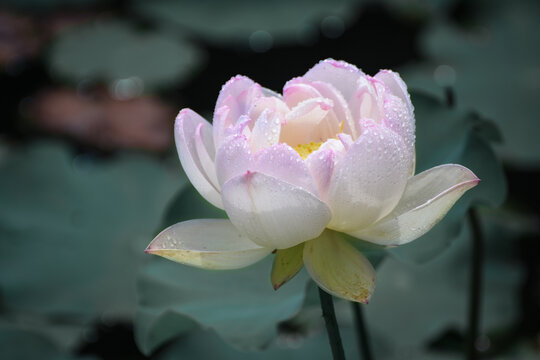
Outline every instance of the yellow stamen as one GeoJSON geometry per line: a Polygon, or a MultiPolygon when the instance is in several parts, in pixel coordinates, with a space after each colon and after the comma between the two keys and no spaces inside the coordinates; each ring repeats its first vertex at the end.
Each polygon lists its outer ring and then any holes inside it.
{"type": "Polygon", "coordinates": [[[300,144],[292,148],[305,160],[312,152],[313,152],[319,149],[319,147],[324,143],[322,142],[317,142],[319,143],[311,142],[310,143],[304,144],[300,144]]]}
{"type": "MultiPolygon", "coordinates": [[[[325,142],[309,142],[311,143],[304,144],[300,144],[292,148],[305,160],[312,152],[313,152],[319,149],[319,147],[325,142]]],[[[343,132],[344,122],[345,121],[343,121],[339,123],[339,132],[338,134],[343,132]]]]}

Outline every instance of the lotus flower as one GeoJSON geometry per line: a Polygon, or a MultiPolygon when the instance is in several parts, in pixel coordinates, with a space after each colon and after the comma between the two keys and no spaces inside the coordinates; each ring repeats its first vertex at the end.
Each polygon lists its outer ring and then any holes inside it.
{"type": "Polygon", "coordinates": [[[430,230],[465,192],[480,181],[468,168],[454,164],[441,165],[415,175],[415,125],[414,110],[405,84],[397,73],[384,69],[371,78],[349,63],[328,59],[318,63],[303,76],[287,81],[281,95],[263,87],[244,76],[235,76],[224,85],[218,97],[212,125],[189,108],[181,110],[175,122],[175,139],[181,163],[192,184],[207,201],[226,212],[230,219],[204,219],[181,222],[162,231],[151,243],[146,251],[181,263],[208,269],[231,269],[245,267],[276,251],[271,280],[277,289],[303,266],[322,289],[341,298],[366,303],[374,290],[375,272],[368,260],[353,244],[358,239],[384,246],[394,246],[408,243],[430,230]]]}

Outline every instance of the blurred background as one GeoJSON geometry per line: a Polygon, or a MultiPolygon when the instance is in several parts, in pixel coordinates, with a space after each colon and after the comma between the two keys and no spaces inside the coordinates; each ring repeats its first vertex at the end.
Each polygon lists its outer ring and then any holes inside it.
{"type": "MultiPolygon", "coordinates": [[[[0,359],[329,359],[330,351],[321,319],[316,290],[304,271],[275,293],[268,282],[272,258],[241,271],[215,272],[193,269],[142,253],[155,234],[165,226],[191,218],[225,216],[204,202],[183,174],[172,142],[175,113],[188,106],[210,120],[220,87],[233,75],[244,74],[266,87],[280,92],[286,80],[303,74],[318,61],[329,57],[351,62],[370,75],[385,67],[399,72],[410,88],[417,119],[417,172],[439,164],[453,162],[470,167],[483,182],[467,194],[434,230],[412,244],[386,252],[365,250],[377,267],[378,286],[370,304],[364,308],[376,359],[463,359],[467,331],[471,250],[470,209],[478,213],[485,246],[482,289],[481,334],[475,345],[485,359],[540,359],[540,159],[538,105],[540,94],[540,3],[536,1],[472,0],[333,0],[151,0],[1,0],[0,15],[0,359]]],[[[348,358],[359,358],[350,306],[339,300],[336,305],[348,358]]]]}

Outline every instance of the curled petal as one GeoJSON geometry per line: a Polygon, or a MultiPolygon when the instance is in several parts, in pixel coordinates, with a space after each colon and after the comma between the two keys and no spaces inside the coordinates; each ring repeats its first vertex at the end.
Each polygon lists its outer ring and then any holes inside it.
{"type": "Polygon", "coordinates": [[[284,116],[290,111],[287,105],[280,98],[274,97],[260,97],[253,103],[248,111],[248,115],[253,119],[258,119],[266,109],[274,112],[279,115],[284,116]]]}
{"type": "Polygon", "coordinates": [[[321,142],[336,135],[339,131],[339,124],[336,118],[327,116],[333,105],[330,99],[319,98],[314,98],[303,101],[299,104],[286,115],[286,122],[282,129],[280,141],[288,144],[294,146],[311,142],[321,142]]]}
{"type": "MultiPolygon", "coordinates": [[[[223,209],[221,198],[219,191],[212,183],[208,174],[206,173],[199,157],[199,153],[197,149],[197,134],[198,128],[202,135],[211,132],[211,126],[206,120],[190,109],[183,109],[176,118],[175,127],[175,141],[180,160],[185,171],[192,184],[205,199],[218,208],[223,209]]],[[[211,137],[205,135],[201,140],[204,144],[203,148],[207,151],[213,146],[211,137]]],[[[203,150],[200,143],[199,147],[203,150]]]]}
{"type": "Polygon", "coordinates": [[[235,119],[242,115],[246,115],[248,110],[251,105],[258,97],[262,96],[262,87],[250,79],[244,76],[237,75],[224,84],[219,94],[216,104],[215,111],[224,105],[229,106],[230,110],[229,116],[233,119],[235,119]]]}
{"type": "Polygon", "coordinates": [[[219,190],[220,186],[217,179],[215,166],[214,161],[215,156],[215,152],[212,135],[212,129],[202,123],[198,125],[195,136],[195,143],[198,157],[201,164],[202,168],[208,179],[215,188],[219,190]]]}
{"type": "Polygon", "coordinates": [[[348,151],[350,147],[354,144],[354,142],[349,134],[344,133],[340,133],[339,135],[338,133],[338,138],[342,143],[344,147],[345,151],[348,151]]]}
{"type": "Polygon", "coordinates": [[[408,93],[406,85],[399,75],[399,74],[390,70],[380,70],[374,77],[374,78],[383,82],[393,95],[399,97],[407,106],[407,107],[412,115],[414,108],[411,102],[409,93],[408,93]]]}
{"type": "Polygon", "coordinates": [[[332,100],[334,105],[333,110],[337,117],[339,122],[343,122],[343,132],[351,134],[352,138],[356,139],[358,135],[354,121],[350,110],[347,102],[341,93],[334,86],[329,83],[324,82],[320,81],[315,81],[310,84],[315,88],[321,93],[322,97],[332,100]]]}
{"type": "Polygon", "coordinates": [[[281,99],[282,99],[282,95],[273,90],[263,87],[261,88],[262,94],[263,96],[268,97],[275,97],[281,99]]]}
{"type": "Polygon", "coordinates": [[[365,76],[364,73],[353,65],[347,63],[342,61],[338,61],[331,59],[326,59],[318,63],[303,76],[306,79],[310,81],[316,81],[327,82],[336,88],[343,96],[347,101],[352,97],[357,87],[357,82],[359,78],[365,76]]]}
{"type": "Polygon", "coordinates": [[[349,232],[352,236],[381,245],[399,245],[407,243],[423,235],[442,219],[458,199],[468,190],[478,184],[479,180],[470,170],[460,165],[448,164],[435,167],[425,171],[409,179],[402,198],[393,211],[388,215],[371,226],[356,232],[349,232]]]}
{"type": "Polygon", "coordinates": [[[368,303],[369,299],[375,288],[375,271],[366,257],[350,244],[338,236],[331,232],[325,232],[319,237],[306,243],[304,247],[303,259],[306,268],[313,279],[322,289],[331,294],[344,299],[364,303],[368,303]]]}
{"type": "Polygon", "coordinates": [[[329,228],[344,232],[352,231],[368,226],[391,212],[401,197],[408,178],[412,155],[408,152],[402,139],[396,134],[390,130],[373,122],[367,122],[362,134],[350,148],[346,154],[337,164],[331,181],[326,200],[332,210],[332,218],[329,228]]]}
{"type": "Polygon", "coordinates": [[[382,106],[382,101],[380,102],[379,98],[382,100],[382,95],[379,97],[373,84],[367,77],[359,77],[357,84],[357,88],[349,101],[349,106],[353,119],[357,119],[365,118],[377,121],[381,120],[382,106]]]}
{"type": "Polygon", "coordinates": [[[293,108],[301,102],[311,98],[319,98],[323,96],[312,86],[308,84],[296,82],[290,82],[285,85],[283,92],[283,98],[285,102],[289,108],[293,108]]]}
{"type": "Polygon", "coordinates": [[[213,122],[212,126],[213,130],[213,135],[215,147],[216,149],[220,147],[225,136],[226,129],[232,124],[228,122],[229,115],[230,110],[229,106],[223,105],[214,112],[213,122]]]}
{"type": "Polygon", "coordinates": [[[294,185],[312,193],[315,197],[319,195],[317,186],[306,164],[297,152],[289,146],[285,144],[278,144],[263,150],[257,155],[255,168],[254,170],[263,174],[271,176],[281,181],[294,185]]]}
{"type": "Polygon", "coordinates": [[[280,249],[288,248],[318,236],[324,229],[330,218],[330,211],[325,203],[309,192],[291,184],[279,180],[273,177],[255,172],[247,172],[246,174],[233,178],[223,185],[222,192],[225,209],[232,223],[243,233],[256,243],[264,247],[280,249]]]}
{"type": "Polygon", "coordinates": [[[229,138],[218,150],[216,156],[216,168],[217,178],[221,187],[227,181],[232,178],[245,173],[253,167],[253,160],[249,143],[245,136],[241,135],[237,135],[229,138]]]}
{"type": "Polygon", "coordinates": [[[228,220],[216,219],[204,219],[200,220],[191,220],[175,224],[162,231],[150,244],[145,252],[164,257],[177,262],[202,268],[220,270],[241,268],[253,264],[269,254],[273,250],[258,246],[238,231],[228,220]]]}

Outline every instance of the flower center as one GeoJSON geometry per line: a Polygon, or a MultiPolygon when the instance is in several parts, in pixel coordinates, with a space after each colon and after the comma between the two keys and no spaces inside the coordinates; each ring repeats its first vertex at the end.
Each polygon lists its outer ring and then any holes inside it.
{"type": "Polygon", "coordinates": [[[313,152],[319,149],[319,147],[324,143],[322,142],[312,142],[304,144],[300,144],[292,148],[305,160],[312,152],[313,152]]]}

